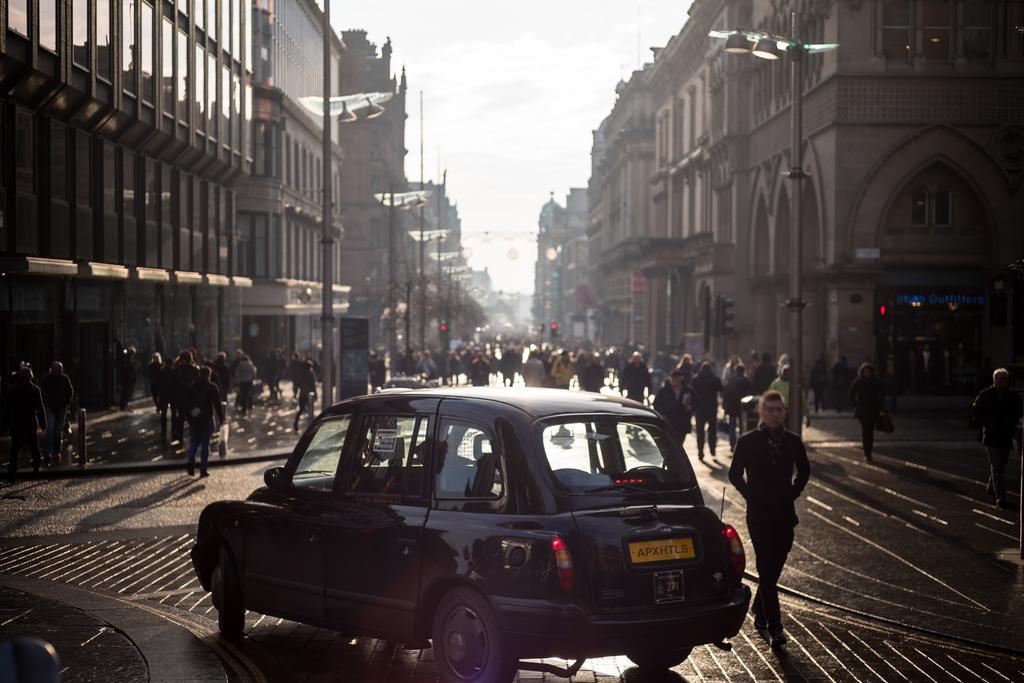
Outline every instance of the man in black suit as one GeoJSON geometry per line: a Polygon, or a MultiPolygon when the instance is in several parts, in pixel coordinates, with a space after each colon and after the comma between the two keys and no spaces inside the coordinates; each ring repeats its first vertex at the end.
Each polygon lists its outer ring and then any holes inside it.
{"type": "Polygon", "coordinates": [[[770,390],[761,395],[758,408],[760,423],[758,428],[745,434],[738,439],[728,479],[744,497],[747,505],[746,519],[750,537],[755,549],[759,586],[752,605],[756,629],[768,632],[770,645],[775,648],[785,645],[777,588],[777,583],[794,540],[794,528],[798,523],[794,503],[808,482],[810,469],[805,447],[799,436],[785,429],[786,409],[781,393],[770,390]]]}

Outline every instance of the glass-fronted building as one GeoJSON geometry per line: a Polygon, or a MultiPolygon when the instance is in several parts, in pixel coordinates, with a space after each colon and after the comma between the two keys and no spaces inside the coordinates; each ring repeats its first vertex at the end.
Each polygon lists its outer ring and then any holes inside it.
{"type": "MultiPolygon", "coordinates": [[[[63,361],[76,385],[82,407],[108,406],[116,401],[125,348],[135,347],[142,368],[154,351],[170,355],[190,346],[205,355],[237,347],[241,338],[241,290],[252,283],[240,274],[236,247],[236,186],[251,167],[251,2],[242,0],[5,0],[0,18],[0,369],[6,378],[21,362],[30,362],[39,374],[53,359],[63,361]]],[[[142,379],[134,385],[136,397],[148,390],[142,379]]]]}
{"type": "MultiPolygon", "coordinates": [[[[253,286],[242,294],[242,346],[259,361],[267,352],[276,349],[319,357],[321,344],[322,286],[323,117],[302,107],[300,97],[322,97],[324,80],[322,14],[314,0],[255,0],[252,28],[253,53],[253,163],[250,177],[238,188],[238,224],[237,273],[252,278],[253,286]]],[[[339,198],[342,180],[341,122],[332,121],[331,183],[334,211],[332,222],[335,240],[332,255],[335,282],[344,282],[340,277],[342,223],[339,198]]],[[[332,92],[338,94],[345,46],[338,34],[331,34],[332,92]]],[[[337,283],[332,289],[335,314],[347,312],[349,286],[337,283]]]]}

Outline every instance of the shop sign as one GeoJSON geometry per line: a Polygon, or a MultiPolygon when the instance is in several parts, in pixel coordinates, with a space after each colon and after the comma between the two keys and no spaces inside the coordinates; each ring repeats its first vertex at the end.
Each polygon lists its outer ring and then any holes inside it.
{"type": "Polygon", "coordinates": [[[905,306],[913,308],[934,307],[941,307],[956,310],[960,308],[982,309],[986,302],[983,294],[928,290],[911,292],[898,292],[895,297],[894,302],[897,306],[905,306]]]}
{"type": "Polygon", "coordinates": [[[880,259],[880,248],[876,247],[863,247],[855,249],[855,255],[858,260],[876,260],[880,259]]]}

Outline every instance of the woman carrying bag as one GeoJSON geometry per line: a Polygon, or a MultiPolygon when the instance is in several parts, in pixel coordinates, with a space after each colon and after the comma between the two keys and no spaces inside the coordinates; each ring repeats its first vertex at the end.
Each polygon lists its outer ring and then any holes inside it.
{"type": "Polygon", "coordinates": [[[855,417],[859,420],[862,430],[862,443],[866,462],[873,462],[872,453],[873,449],[874,433],[876,426],[883,431],[892,432],[892,421],[888,414],[882,414],[884,400],[883,387],[881,380],[877,377],[874,366],[869,363],[864,363],[859,367],[857,378],[850,387],[849,397],[855,409],[855,417]]]}

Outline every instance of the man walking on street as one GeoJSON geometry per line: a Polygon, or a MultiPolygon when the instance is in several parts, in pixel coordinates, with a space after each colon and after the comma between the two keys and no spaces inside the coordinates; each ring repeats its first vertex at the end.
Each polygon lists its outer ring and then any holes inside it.
{"type": "Polygon", "coordinates": [[[9,482],[14,483],[18,462],[18,456],[22,445],[28,445],[31,454],[34,473],[38,473],[40,468],[40,451],[38,443],[37,430],[46,428],[46,419],[41,392],[34,382],[31,369],[26,365],[18,370],[16,381],[7,389],[3,409],[3,427],[10,430],[11,440],[8,476],[9,482]]]}
{"type": "Polygon", "coordinates": [[[715,458],[717,434],[718,397],[723,388],[721,381],[712,371],[711,364],[707,361],[703,361],[697,374],[690,383],[693,389],[693,399],[696,433],[699,459],[704,460],[704,446],[706,437],[711,458],[715,458]]]}
{"type": "Polygon", "coordinates": [[[974,420],[983,430],[982,442],[987,448],[990,465],[990,476],[987,486],[987,491],[995,505],[1002,507],[1007,506],[1004,472],[1022,414],[1022,399],[1016,392],[1010,389],[1010,373],[1006,368],[999,368],[992,374],[993,385],[981,391],[972,403],[972,412],[974,420]]]}
{"type": "Polygon", "coordinates": [[[72,383],[69,378],[64,372],[62,363],[56,361],[51,364],[49,373],[41,380],[40,384],[46,415],[46,430],[44,438],[44,464],[59,463],[62,449],[62,435],[67,417],[67,412],[71,404],[74,394],[72,383]]]}
{"type": "Polygon", "coordinates": [[[746,518],[749,534],[755,550],[758,576],[758,590],[751,607],[756,627],[760,632],[767,629],[771,648],[781,647],[786,641],[781,621],[777,583],[794,540],[794,528],[798,523],[794,502],[801,494],[809,479],[810,469],[805,447],[799,436],[785,429],[786,408],[781,395],[776,391],[767,391],[760,398],[758,409],[760,420],[758,428],[743,435],[738,439],[728,479],[745,499],[747,507],[746,518]]]}
{"type": "Polygon", "coordinates": [[[873,462],[873,453],[874,431],[884,404],[884,395],[882,382],[876,375],[874,366],[869,363],[863,363],[858,370],[858,376],[849,389],[849,397],[853,404],[855,416],[861,424],[862,430],[862,445],[866,462],[873,462]]]}
{"type": "Polygon", "coordinates": [[[737,437],[737,430],[743,411],[741,400],[745,397],[753,394],[751,382],[746,376],[745,365],[739,364],[734,369],[734,374],[725,387],[723,393],[723,409],[728,419],[730,450],[735,452],[737,437]]]}
{"type": "Polygon", "coordinates": [[[655,397],[653,406],[655,411],[662,415],[669,424],[676,432],[682,441],[691,430],[692,398],[691,388],[686,382],[685,373],[682,369],[676,368],[670,372],[669,378],[659,390],[655,397]]]}
{"type": "Polygon", "coordinates": [[[303,414],[309,412],[311,408],[310,403],[311,400],[315,402],[316,398],[316,374],[312,361],[307,360],[301,364],[297,372],[295,380],[295,388],[298,394],[298,409],[295,416],[293,424],[293,431],[299,432],[299,421],[303,414]]]}
{"type": "Polygon", "coordinates": [[[622,371],[620,379],[620,390],[624,391],[627,398],[643,403],[645,390],[650,387],[650,372],[646,365],[640,352],[636,351],[631,354],[631,360],[622,371]]]}
{"type": "Polygon", "coordinates": [[[218,424],[223,423],[225,418],[220,392],[216,384],[211,381],[212,370],[206,365],[199,369],[198,379],[189,387],[187,419],[189,424],[190,440],[187,469],[189,476],[193,476],[196,452],[201,449],[200,477],[208,476],[207,468],[211,439],[215,428],[214,415],[217,416],[218,424]]]}

